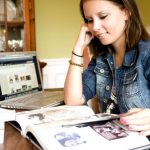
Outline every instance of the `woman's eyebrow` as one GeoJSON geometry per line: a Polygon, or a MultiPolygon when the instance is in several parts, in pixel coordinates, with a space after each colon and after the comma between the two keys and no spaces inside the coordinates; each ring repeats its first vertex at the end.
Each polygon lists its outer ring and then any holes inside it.
{"type": "MultiPolygon", "coordinates": [[[[105,10],[101,11],[100,11],[95,14],[99,15],[108,14],[109,12],[105,10]]],[[[89,15],[90,16],[86,15],[84,16],[88,18],[88,17],[92,17],[89,15]]]]}

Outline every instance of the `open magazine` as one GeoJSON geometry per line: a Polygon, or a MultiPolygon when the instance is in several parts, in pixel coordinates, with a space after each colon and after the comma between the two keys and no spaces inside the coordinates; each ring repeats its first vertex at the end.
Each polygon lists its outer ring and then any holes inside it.
{"type": "Polygon", "coordinates": [[[105,149],[113,149],[118,150],[122,149],[123,150],[132,149],[150,144],[148,140],[145,136],[141,136],[136,132],[131,132],[126,129],[126,127],[121,125],[118,120],[119,115],[109,114],[95,114],[91,108],[85,105],[79,106],[70,106],[64,105],[60,106],[54,107],[21,112],[16,113],[15,120],[8,122],[20,131],[22,135],[30,140],[40,149],[49,150],[49,149],[58,150],[76,150],[85,149],[89,150],[93,149],[94,146],[96,150],[99,150],[99,148],[104,146],[105,149]]]}

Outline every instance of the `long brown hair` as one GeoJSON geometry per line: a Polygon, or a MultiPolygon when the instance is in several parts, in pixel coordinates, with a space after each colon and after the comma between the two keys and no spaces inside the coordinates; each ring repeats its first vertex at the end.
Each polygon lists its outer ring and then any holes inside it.
{"type": "MultiPolygon", "coordinates": [[[[112,2],[122,9],[127,9],[130,13],[132,15],[130,15],[126,25],[125,33],[126,35],[126,50],[130,50],[130,49],[138,44],[139,40],[149,40],[150,38],[150,36],[146,30],[142,21],[138,7],[135,1],[136,0],[106,0],[112,2]]],[[[95,36],[94,38],[91,42],[89,46],[90,48],[90,50],[94,57],[96,57],[101,54],[106,54],[108,51],[108,46],[104,45],[102,45],[100,41],[95,36]]],[[[91,1],[89,0],[81,0],[80,3],[80,11],[83,18],[86,23],[86,20],[84,15],[83,4],[87,1],[91,1]]]]}

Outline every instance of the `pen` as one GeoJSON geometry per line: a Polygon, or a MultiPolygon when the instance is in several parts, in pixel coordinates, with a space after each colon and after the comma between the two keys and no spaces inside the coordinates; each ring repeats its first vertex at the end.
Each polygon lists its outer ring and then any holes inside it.
{"type": "Polygon", "coordinates": [[[84,127],[88,125],[82,123],[80,124],[72,124],[62,125],[63,128],[74,127],[84,127]]]}

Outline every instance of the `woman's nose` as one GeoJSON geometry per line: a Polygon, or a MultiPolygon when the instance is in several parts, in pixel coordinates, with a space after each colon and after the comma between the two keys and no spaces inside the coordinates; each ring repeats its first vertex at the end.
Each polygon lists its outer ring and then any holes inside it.
{"type": "Polygon", "coordinates": [[[93,23],[93,31],[97,31],[100,30],[101,26],[101,21],[97,19],[95,19],[93,23]]]}

